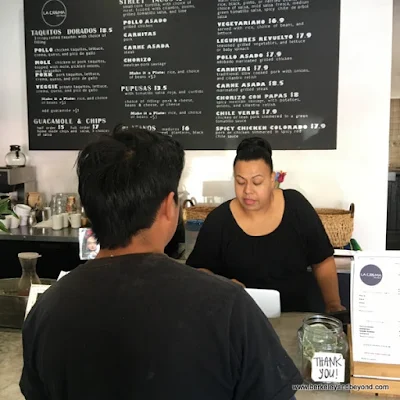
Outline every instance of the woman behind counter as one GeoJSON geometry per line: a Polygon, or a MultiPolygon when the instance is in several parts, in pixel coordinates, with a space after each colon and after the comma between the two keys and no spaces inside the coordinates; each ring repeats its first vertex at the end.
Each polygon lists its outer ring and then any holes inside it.
{"type": "Polygon", "coordinates": [[[235,198],[222,204],[208,215],[199,233],[196,244],[187,261],[188,265],[235,280],[250,288],[274,289],[280,291],[282,311],[311,311],[307,301],[307,268],[311,265],[324,299],[326,312],[344,310],[340,300],[336,267],[333,256],[334,250],[317,213],[305,197],[295,190],[283,190],[275,188],[271,145],[262,138],[246,138],[239,144],[234,162],[235,198]]]}

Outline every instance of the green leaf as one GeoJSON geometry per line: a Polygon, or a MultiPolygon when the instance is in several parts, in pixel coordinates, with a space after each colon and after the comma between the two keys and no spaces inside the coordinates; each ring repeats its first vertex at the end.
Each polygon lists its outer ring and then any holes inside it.
{"type": "Polygon", "coordinates": [[[14,211],[8,209],[1,213],[3,215],[12,215],[17,218],[19,219],[19,216],[17,214],[16,215],[14,211]]]}
{"type": "Polygon", "coordinates": [[[1,213],[6,210],[8,209],[8,207],[10,200],[11,199],[7,198],[5,199],[1,199],[0,202],[0,213],[1,213]]]}
{"type": "Polygon", "coordinates": [[[0,199],[0,215],[12,215],[17,218],[19,219],[19,217],[13,211],[9,209],[10,198],[0,199]]]}
{"type": "Polygon", "coordinates": [[[17,214],[16,215],[14,211],[10,210],[6,210],[6,211],[1,214],[4,215],[13,215],[15,218],[19,219],[19,216],[17,214]]]}
{"type": "Polygon", "coordinates": [[[9,233],[9,231],[1,221],[0,222],[0,231],[2,231],[6,233],[9,233]]]}

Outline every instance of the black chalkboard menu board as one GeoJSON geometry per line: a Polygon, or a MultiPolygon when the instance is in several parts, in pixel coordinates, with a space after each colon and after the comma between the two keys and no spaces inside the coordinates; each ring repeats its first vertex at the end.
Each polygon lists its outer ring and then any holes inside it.
{"type": "Polygon", "coordinates": [[[265,136],[275,149],[336,149],[340,11],[340,0],[42,0],[25,0],[25,34],[30,150],[77,150],[99,135],[110,132],[118,123],[145,127],[174,136],[189,150],[205,150],[234,149],[243,138],[250,135],[265,136]]]}

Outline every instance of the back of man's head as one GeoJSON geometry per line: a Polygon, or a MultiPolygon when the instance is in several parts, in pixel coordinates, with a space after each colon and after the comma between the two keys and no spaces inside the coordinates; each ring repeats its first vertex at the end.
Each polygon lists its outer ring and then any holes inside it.
{"type": "MultiPolygon", "coordinates": [[[[179,182],[184,164],[184,151],[180,144],[171,138],[158,133],[136,128],[124,128],[120,126],[115,129],[114,133],[88,145],[80,152],[77,162],[77,170],[79,181],[79,192],[83,206],[102,249],[114,249],[128,246],[134,236],[152,227],[154,222],[157,218],[161,207],[168,198],[173,198],[174,204],[178,207],[178,198],[177,194],[179,182]]],[[[168,241],[173,232],[163,232],[168,241]]]]}

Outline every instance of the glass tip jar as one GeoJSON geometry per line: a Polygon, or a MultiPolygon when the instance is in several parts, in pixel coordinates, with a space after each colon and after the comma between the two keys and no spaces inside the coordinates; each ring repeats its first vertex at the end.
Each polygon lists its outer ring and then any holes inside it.
{"type": "Polygon", "coordinates": [[[345,383],[349,383],[349,347],[347,337],[343,329],[343,325],[341,321],[328,315],[319,314],[304,318],[302,327],[298,330],[298,338],[301,361],[301,373],[306,383],[315,383],[312,378],[312,361],[315,353],[332,353],[341,354],[345,362],[345,383]]]}

